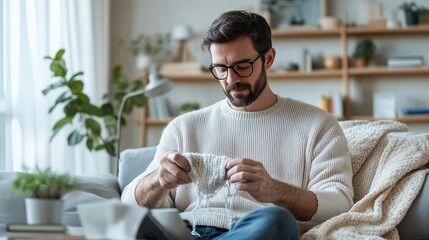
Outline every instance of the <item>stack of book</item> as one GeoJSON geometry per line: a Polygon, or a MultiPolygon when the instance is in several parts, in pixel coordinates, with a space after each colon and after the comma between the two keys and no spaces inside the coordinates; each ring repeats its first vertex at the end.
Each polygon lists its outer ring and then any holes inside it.
{"type": "Polygon", "coordinates": [[[397,57],[389,57],[387,60],[387,66],[392,68],[411,67],[418,67],[423,66],[424,62],[423,63],[423,58],[420,56],[407,56],[409,57],[403,56],[399,56],[397,57]]]}

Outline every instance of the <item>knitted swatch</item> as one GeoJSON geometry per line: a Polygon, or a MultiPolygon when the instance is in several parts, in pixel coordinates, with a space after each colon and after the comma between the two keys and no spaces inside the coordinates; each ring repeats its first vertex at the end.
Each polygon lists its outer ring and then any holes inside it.
{"type": "Polygon", "coordinates": [[[234,195],[230,194],[230,185],[226,183],[225,176],[226,172],[225,167],[227,163],[232,158],[225,156],[219,156],[211,154],[189,153],[183,153],[183,155],[188,161],[191,168],[189,175],[197,188],[198,194],[198,205],[193,211],[193,228],[192,235],[200,235],[195,230],[197,220],[195,212],[202,207],[210,209],[209,201],[222,187],[227,186],[228,188],[228,193],[225,202],[225,206],[228,212],[228,217],[232,223],[233,218],[230,213],[231,212],[232,202],[234,195]],[[203,206],[201,206],[201,202],[203,199],[203,206]]]}

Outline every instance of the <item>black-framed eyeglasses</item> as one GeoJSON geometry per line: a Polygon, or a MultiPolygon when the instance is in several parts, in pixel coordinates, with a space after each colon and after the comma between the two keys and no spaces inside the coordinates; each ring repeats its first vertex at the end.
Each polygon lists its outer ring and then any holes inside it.
{"type": "Polygon", "coordinates": [[[249,77],[253,72],[253,64],[266,52],[264,52],[260,54],[252,61],[248,61],[238,62],[233,64],[229,66],[221,64],[212,64],[209,68],[212,74],[216,79],[221,80],[225,80],[228,76],[228,69],[231,68],[234,72],[234,73],[240,77],[249,77]]]}

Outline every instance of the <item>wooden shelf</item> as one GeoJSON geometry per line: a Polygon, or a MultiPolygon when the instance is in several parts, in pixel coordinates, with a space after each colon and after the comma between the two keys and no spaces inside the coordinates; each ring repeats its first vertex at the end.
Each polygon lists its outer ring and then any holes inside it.
{"type": "Polygon", "coordinates": [[[284,80],[293,79],[298,79],[313,78],[320,78],[333,77],[337,78],[341,77],[341,71],[343,70],[328,70],[324,69],[322,70],[314,70],[310,72],[290,71],[283,71],[279,70],[271,71],[268,72],[268,79],[286,79],[284,80]]]}
{"type": "Polygon", "coordinates": [[[284,38],[288,38],[309,37],[324,37],[339,36],[341,32],[341,28],[329,30],[323,30],[319,28],[315,27],[300,28],[296,27],[298,28],[277,29],[272,30],[272,37],[275,39],[284,38]]]}
{"type": "Polygon", "coordinates": [[[422,66],[424,67],[402,68],[398,68],[378,67],[356,68],[350,68],[349,71],[349,75],[354,76],[369,76],[374,75],[372,76],[386,75],[384,76],[393,75],[425,75],[429,74],[429,66],[422,66]]]}
{"type": "Polygon", "coordinates": [[[408,26],[410,27],[389,28],[380,28],[362,27],[358,27],[346,28],[346,31],[348,35],[387,35],[404,34],[408,35],[415,34],[421,34],[428,33],[429,35],[429,26],[408,26]]]}
{"type": "Polygon", "coordinates": [[[202,83],[207,82],[217,82],[217,81],[212,75],[210,72],[202,72],[200,73],[180,73],[172,75],[170,74],[163,74],[163,76],[173,81],[178,82],[197,81],[202,83]]]}
{"type": "Polygon", "coordinates": [[[370,121],[383,120],[394,120],[399,121],[405,123],[414,123],[423,122],[428,123],[429,121],[429,115],[425,114],[417,115],[399,116],[395,118],[375,118],[372,116],[352,116],[348,119],[353,120],[366,120],[370,121]]]}

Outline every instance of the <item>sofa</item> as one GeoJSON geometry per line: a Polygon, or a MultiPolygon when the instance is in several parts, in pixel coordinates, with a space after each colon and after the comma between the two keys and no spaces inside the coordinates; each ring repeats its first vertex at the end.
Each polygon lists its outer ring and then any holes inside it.
{"type": "MultiPolygon", "coordinates": [[[[63,214],[63,221],[65,225],[76,226],[80,226],[80,223],[76,208],[79,204],[120,198],[120,194],[127,184],[147,167],[152,160],[157,147],[146,147],[137,149],[129,149],[121,152],[119,162],[119,173],[117,177],[109,174],[105,174],[94,176],[77,176],[79,182],[82,188],[68,193],[64,196],[65,204],[63,214]]],[[[428,174],[426,173],[423,184],[405,215],[397,226],[398,233],[401,239],[429,239],[429,198],[429,185],[428,174]]],[[[24,196],[12,197],[8,194],[10,191],[10,185],[17,173],[0,171],[0,226],[4,227],[7,222],[25,222],[24,196]]],[[[347,139],[351,142],[354,139],[347,139]]]]}

